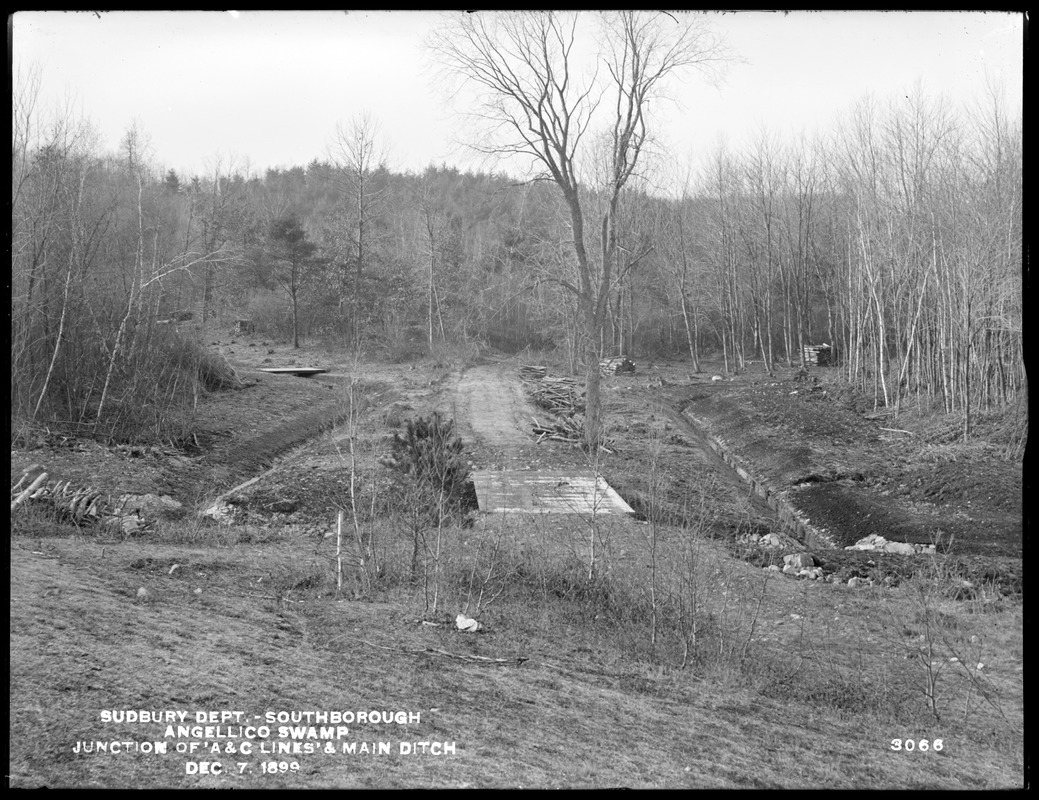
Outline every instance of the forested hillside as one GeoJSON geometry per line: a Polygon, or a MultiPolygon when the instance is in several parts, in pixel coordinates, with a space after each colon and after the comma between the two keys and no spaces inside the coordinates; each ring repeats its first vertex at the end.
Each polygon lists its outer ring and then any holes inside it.
{"type": "MultiPolygon", "coordinates": [[[[119,152],[100,152],[89,124],[36,107],[31,84],[15,93],[12,204],[12,405],[17,425],[44,423],[127,437],[164,432],[173,408],[183,408],[222,373],[201,345],[201,324],[250,320],[261,335],[295,342],[321,336],[397,361],[419,357],[443,345],[475,345],[507,351],[554,348],[575,372],[586,357],[573,285],[577,283],[569,215],[556,185],[432,164],[421,174],[394,172],[382,160],[377,121],[360,116],[338,130],[329,156],[260,175],[234,160],[217,161],[205,175],[179,175],[148,149],[144,131],[128,130],[119,152]]],[[[802,362],[805,345],[831,344],[841,374],[887,407],[909,402],[963,415],[968,436],[971,412],[1014,402],[1023,396],[1021,268],[1022,132],[995,99],[987,108],[961,110],[921,93],[908,98],[864,99],[848,106],[829,132],[786,142],[764,130],[748,137],[746,146],[716,149],[697,170],[661,152],[623,188],[616,217],[618,263],[600,353],[688,358],[695,372],[702,354],[719,355],[731,371],[802,362]]],[[[600,201],[591,182],[580,187],[588,204],[600,201]]]]}

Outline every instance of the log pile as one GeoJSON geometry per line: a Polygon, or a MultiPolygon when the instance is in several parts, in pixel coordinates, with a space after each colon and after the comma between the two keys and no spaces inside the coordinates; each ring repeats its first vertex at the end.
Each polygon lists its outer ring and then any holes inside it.
{"type": "Polygon", "coordinates": [[[520,367],[519,373],[522,380],[527,381],[539,381],[547,375],[547,367],[543,366],[526,365],[520,367]]]}
{"type": "Polygon", "coordinates": [[[12,487],[11,511],[27,502],[47,504],[61,517],[77,525],[102,525],[121,532],[127,535],[140,532],[149,526],[142,515],[142,511],[155,516],[180,509],[180,504],[170,498],[147,495],[124,494],[120,496],[113,496],[91,486],[74,485],[70,480],[48,481],[48,473],[38,465],[33,465],[24,471],[21,477],[12,487]]]}
{"type": "Polygon", "coordinates": [[[583,437],[583,416],[572,416],[570,417],[553,417],[547,424],[540,422],[537,418],[532,418],[533,422],[532,431],[537,438],[537,444],[547,439],[558,441],[570,442],[581,441],[583,437]]]}
{"type": "Polygon", "coordinates": [[[830,344],[823,344],[821,345],[805,345],[803,349],[804,351],[804,360],[807,365],[818,366],[829,366],[832,362],[832,350],[830,344]]]}
{"type": "Polygon", "coordinates": [[[531,397],[538,406],[549,413],[548,422],[542,422],[534,417],[532,431],[539,442],[549,439],[557,441],[580,441],[583,436],[583,413],[586,407],[577,382],[571,378],[559,377],[547,377],[547,368],[539,366],[525,366],[520,368],[520,374],[531,397]]]}
{"type": "Polygon", "coordinates": [[[600,375],[604,377],[626,373],[635,374],[635,363],[625,356],[617,356],[615,357],[605,358],[600,361],[600,375]]]}
{"type": "Polygon", "coordinates": [[[531,386],[530,393],[535,403],[540,407],[556,415],[571,417],[578,413],[583,413],[586,408],[575,380],[567,378],[551,378],[546,376],[531,386]]]}

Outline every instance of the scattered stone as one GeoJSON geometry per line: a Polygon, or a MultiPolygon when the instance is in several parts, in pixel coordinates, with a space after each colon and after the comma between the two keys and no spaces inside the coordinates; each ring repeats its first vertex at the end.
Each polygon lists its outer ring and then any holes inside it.
{"type": "Polygon", "coordinates": [[[106,517],[103,522],[104,526],[112,530],[118,531],[127,537],[140,532],[146,527],[146,523],[139,517],[135,515],[126,515],[124,516],[114,516],[106,517]]]}
{"type": "Polygon", "coordinates": [[[780,537],[774,533],[770,533],[760,539],[759,544],[764,547],[769,548],[783,547],[780,537]]]}
{"type": "Polygon", "coordinates": [[[139,587],[136,593],[136,597],[141,600],[144,600],[148,599],[150,595],[147,589],[143,587],[139,587]]]}
{"type": "Polygon", "coordinates": [[[798,569],[791,564],[787,564],[781,569],[784,574],[794,575],[798,575],[798,569]]]}
{"type": "Polygon", "coordinates": [[[122,513],[135,513],[144,518],[154,518],[158,517],[170,519],[176,519],[183,516],[183,505],[166,494],[160,496],[155,494],[135,495],[128,494],[121,497],[119,507],[122,513]]]}
{"type": "Polygon", "coordinates": [[[459,630],[467,632],[475,632],[481,629],[481,625],[477,620],[470,618],[460,612],[456,618],[456,625],[459,630]]]}
{"type": "Polygon", "coordinates": [[[877,534],[870,534],[852,545],[846,547],[845,550],[879,551],[903,555],[932,554],[936,551],[934,545],[917,545],[901,542],[892,542],[877,534]]]}
{"type": "Polygon", "coordinates": [[[856,588],[863,584],[862,578],[857,577],[853,577],[848,580],[847,586],[852,589],[856,588]]]}
{"type": "Polygon", "coordinates": [[[814,557],[809,553],[803,552],[784,556],[784,560],[785,564],[789,564],[799,569],[815,567],[816,563],[814,557]]]}
{"type": "Polygon", "coordinates": [[[844,549],[849,550],[875,550],[882,549],[887,542],[885,538],[876,534],[871,534],[844,549]]]}
{"type": "Polygon", "coordinates": [[[210,518],[220,523],[229,524],[233,521],[235,510],[232,506],[223,500],[219,500],[211,506],[202,512],[202,516],[210,518]]]}

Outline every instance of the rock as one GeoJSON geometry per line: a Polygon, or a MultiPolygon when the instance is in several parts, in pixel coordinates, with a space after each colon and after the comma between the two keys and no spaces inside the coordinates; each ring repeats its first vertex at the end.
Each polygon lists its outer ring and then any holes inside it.
{"type": "Polygon", "coordinates": [[[481,625],[477,620],[470,618],[460,612],[456,618],[456,625],[459,630],[469,632],[475,632],[481,629],[481,625]]]}
{"type": "Polygon", "coordinates": [[[876,534],[871,534],[852,545],[845,548],[847,550],[876,550],[883,549],[887,542],[885,538],[876,534]]]}
{"type": "Polygon", "coordinates": [[[234,514],[234,508],[224,501],[220,500],[202,512],[202,516],[210,518],[222,523],[227,524],[231,524],[234,514]]]}
{"type": "Polygon", "coordinates": [[[791,564],[787,564],[781,569],[784,574],[794,575],[798,575],[798,569],[791,564]]]}
{"type": "Polygon", "coordinates": [[[126,537],[137,533],[143,530],[145,526],[144,521],[139,517],[135,515],[127,515],[123,516],[109,518],[112,522],[126,537]]]}
{"type": "Polygon", "coordinates": [[[915,555],[917,551],[913,545],[901,542],[886,542],[882,549],[886,552],[904,555],[915,555]]]}
{"type": "Polygon", "coordinates": [[[862,579],[857,577],[853,577],[848,580],[847,586],[852,589],[856,588],[863,584],[862,579]]]}
{"type": "Polygon", "coordinates": [[[803,552],[784,556],[784,562],[800,569],[815,567],[816,563],[814,557],[809,553],[803,552]]]}
{"type": "Polygon", "coordinates": [[[759,544],[764,547],[773,548],[782,546],[782,542],[779,536],[774,533],[770,533],[760,539],[759,544]]]}
{"type": "Polygon", "coordinates": [[[781,568],[776,564],[772,564],[766,567],[763,567],[764,570],[775,572],[780,572],[781,568]]]}
{"type": "Polygon", "coordinates": [[[144,600],[148,599],[150,595],[147,589],[143,587],[139,587],[136,593],[136,597],[141,600],[144,600]]]}

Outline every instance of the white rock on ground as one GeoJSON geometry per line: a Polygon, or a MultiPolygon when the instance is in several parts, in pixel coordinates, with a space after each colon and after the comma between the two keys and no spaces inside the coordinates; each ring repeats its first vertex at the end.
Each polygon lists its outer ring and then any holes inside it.
{"type": "Polygon", "coordinates": [[[814,557],[809,553],[803,552],[784,556],[784,563],[789,564],[800,569],[815,567],[816,563],[814,557]]]}

